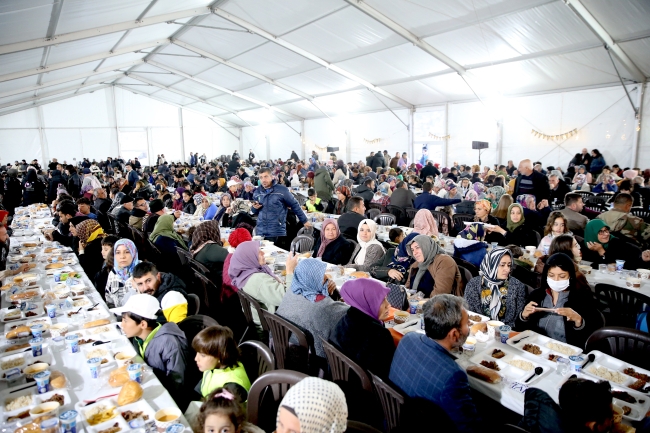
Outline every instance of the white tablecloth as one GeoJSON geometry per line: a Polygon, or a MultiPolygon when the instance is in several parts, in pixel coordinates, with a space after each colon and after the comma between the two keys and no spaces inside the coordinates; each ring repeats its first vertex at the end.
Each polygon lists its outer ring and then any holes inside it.
{"type": "MultiPolygon", "coordinates": [[[[52,354],[54,360],[52,369],[60,371],[65,375],[69,382],[68,390],[73,404],[64,406],[59,413],[72,409],[77,403],[87,399],[94,399],[98,397],[118,393],[120,388],[111,388],[107,382],[109,372],[118,366],[113,362],[106,367],[99,379],[91,379],[89,371],[82,353],[70,354],[67,350],[60,352],[54,349],[48,333],[45,340],[51,345],[47,350],[52,354]]],[[[142,385],[144,392],[142,399],[146,401],[155,411],[166,408],[178,408],[171,396],[153,373],[151,369],[146,366],[145,380],[142,385]]],[[[69,267],[81,275],[81,279],[86,287],[86,294],[93,303],[99,303],[99,307],[107,310],[108,308],[81,267],[78,263],[69,267]]],[[[49,289],[53,281],[53,277],[45,275],[44,263],[39,263],[37,267],[27,272],[40,274],[38,284],[45,290],[49,289]]],[[[112,350],[121,347],[128,348],[132,347],[124,335],[108,344],[97,346],[99,348],[107,348],[112,350]]],[[[50,222],[52,218],[32,219],[31,228],[45,222],[50,222]]],[[[27,237],[12,237],[11,242],[12,248],[19,245],[27,237]]],[[[61,316],[52,319],[52,323],[68,323],[68,319],[61,316]]],[[[0,381],[0,393],[7,388],[7,381],[0,381]]],[[[3,295],[2,300],[2,308],[11,304],[3,295]]],[[[191,431],[185,418],[181,417],[181,422],[187,426],[186,431],[191,431]]],[[[4,325],[0,324],[2,331],[2,343],[7,343],[4,339],[4,325]]],[[[0,407],[0,419],[3,419],[4,403],[0,407]]],[[[3,283],[9,283],[14,277],[7,277],[3,283]]],[[[113,322],[110,326],[115,328],[114,316],[110,315],[113,322]]],[[[45,238],[39,234],[38,237],[42,242],[45,238]]],[[[80,415],[77,420],[79,425],[82,417],[80,415]]],[[[77,330],[72,325],[70,330],[77,330]]],[[[20,387],[28,385],[13,385],[20,387]]],[[[38,254],[43,251],[39,249],[38,254]]],[[[1,357],[5,353],[0,353],[1,357]]]]}
{"type": "Polygon", "coordinates": [[[629,288],[626,285],[626,280],[620,276],[623,274],[615,274],[603,273],[596,269],[592,269],[591,274],[586,275],[588,283],[593,287],[599,283],[604,283],[614,285],[624,290],[629,290],[640,293],[647,296],[650,296],[650,280],[644,279],[641,280],[641,286],[639,289],[629,288]]]}

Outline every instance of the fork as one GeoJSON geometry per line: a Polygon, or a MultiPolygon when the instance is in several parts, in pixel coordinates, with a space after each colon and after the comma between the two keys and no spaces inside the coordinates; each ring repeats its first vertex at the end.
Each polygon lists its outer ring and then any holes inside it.
{"type": "Polygon", "coordinates": [[[84,404],[84,407],[92,404],[102,399],[108,398],[119,395],[116,393],[117,394],[113,394],[99,397],[93,400],[83,400],[84,404]]]}

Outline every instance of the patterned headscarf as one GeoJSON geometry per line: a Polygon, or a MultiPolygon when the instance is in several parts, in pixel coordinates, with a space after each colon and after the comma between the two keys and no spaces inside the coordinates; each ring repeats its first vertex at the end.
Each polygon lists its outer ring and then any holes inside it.
{"type": "Polygon", "coordinates": [[[520,226],[525,222],[524,211],[524,210],[521,204],[517,203],[513,203],[508,207],[507,218],[507,225],[506,227],[509,232],[513,232],[514,230],[520,226]],[[512,221],[511,216],[511,211],[514,207],[518,207],[519,208],[521,213],[521,217],[520,221],[516,223],[512,221]]]}
{"type": "Polygon", "coordinates": [[[508,279],[498,280],[498,270],[501,259],[507,254],[513,260],[511,251],[507,248],[497,247],[486,253],[481,263],[479,273],[482,278],[482,284],[490,293],[486,293],[481,297],[484,301],[484,313],[488,313],[493,320],[497,320],[503,316],[502,305],[502,299],[507,293],[508,283],[508,279]]]}
{"type": "Polygon", "coordinates": [[[523,208],[527,209],[531,209],[529,207],[529,202],[533,201],[532,202],[532,204],[533,210],[534,210],[536,206],[536,199],[534,195],[528,194],[522,194],[517,196],[516,203],[520,204],[523,208]]]}
{"type": "Polygon", "coordinates": [[[231,258],[230,265],[228,269],[228,274],[232,281],[232,285],[239,289],[243,289],[251,275],[258,273],[264,273],[278,280],[268,265],[260,265],[258,257],[259,249],[259,241],[248,241],[240,244],[236,249],[231,258]]]}
{"type": "Polygon", "coordinates": [[[492,204],[493,209],[497,209],[496,208],[500,199],[506,192],[504,188],[500,186],[492,186],[494,187],[490,187],[487,191],[488,194],[494,194],[495,198],[489,200],[492,204]]]}
{"type": "MultiPolygon", "coordinates": [[[[476,207],[482,208],[487,212],[488,216],[492,208],[491,204],[488,200],[482,199],[476,201],[475,206],[476,207]]],[[[477,222],[485,222],[479,219],[478,215],[474,215],[474,221],[477,222]]],[[[486,221],[487,221],[487,215],[486,217],[486,221]]]]}
{"type": "Polygon", "coordinates": [[[484,189],[484,185],[480,182],[475,182],[474,184],[473,182],[472,188],[477,194],[479,200],[484,198],[485,196],[484,189]]]}
{"type": "Polygon", "coordinates": [[[387,195],[388,195],[390,190],[390,185],[386,182],[384,182],[379,185],[378,189],[382,194],[387,195]]]}
{"type": "Polygon", "coordinates": [[[165,236],[170,238],[176,241],[183,249],[187,250],[187,246],[185,242],[181,236],[175,231],[173,226],[174,220],[174,215],[162,215],[157,220],[153,230],[149,237],[150,241],[154,243],[159,236],[165,236]]]}
{"type": "Polygon", "coordinates": [[[329,298],[328,283],[323,281],[327,264],[321,260],[308,258],[299,262],[294,271],[294,275],[291,284],[291,290],[293,294],[300,295],[311,302],[316,302],[318,294],[329,298]]]}
{"type": "Polygon", "coordinates": [[[438,236],[439,234],[437,225],[436,221],[431,213],[428,209],[420,209],[416,214],[414,218],[414,231],[421,235],[430,236],[438,236]]]}
{"type": "Polygon", "coordinates": [[[447,179],[445,182],[445,188],[447,191],[451,191],[452,189],[457,188],[457,184],[451,179],[447,179]]]}
{"type": "Polygon", "coordinates": [[[131,240],[127,239],[119,239],[114,245],[113,252],[115,256],[119,246],[125,246],[128,250],[132,256],[132,260],[131,264],[127,267],[123,268],[118,265],[117,260],[114,260],[114,270],[122,282],[125,283],[131,276],[134,269],[136,265],[140,263],[138,257],[138,253],[137,249],[135,245],[131,240]]]}
{"type": "Polygon", "coordinates": [[[478,194],[472,189],[470,190],[468,190],[465,196],[465,199],[471,201],[478,201],[478,194]]]}
{"type": "Polygon", "coordinates": [[[440,178],[437,178],[434,183],[434,187],[436,187],[440,189],[444,189],[446,188],[446,184],[445,181],[440,178]]]}
{"type": "Polygon", "coordinates": [[[431,237],[423,235],[418,235],[406,245],[406,249],[410,257],[414,257],[412,252],[411,245],[413,242],[417,243],[423,253],[424,261],[418,264],[418,270],[411,288],[417,290],[421,279],[426,272],[428,272],[428,267],[435,259],[438,254],[446,254],[440,247],[438,243],[434,241],[431,237]]]}
{"type": "Polygon", "coordinates": [[[201,205],[204,197],[202,194],[198,193],[196,193],[193,197],[193,199],[194,203],[197,207],[201,205]]]}
{"type": "Polygon", "coordinates": [[[469,240],[484,241],[485,235],[483,224],[471,224],[466,227],[459,233],[457,237],[460,238],[469,240]]]}
{"type": "Polygon", "coordinates": [[[296,415],[299,421],[301,433],[344,433],[347,428],[348,409],[344,393],[335,383],[314,377],[307,377],[291,387],[283,399],[278,410],[278,419],[280,408],[288,408],[296,415]]]}
{"type": "Polygon", "coordinates": [[[327,246],[332,242],[336,240],[340,237],[341,233],[336,220],[337,219],[327,218],[322,223],[320,239],[321,241],[318,252],[317,253],[317,257],[322,257],[327,246]],[[336,233],[337,235],[335,239],[330,240],[325,237],[325,231],[326,227],[332,223],[336,228],[336,233]]]}
{"type": "Polygon", "coordinates": [[[222,246],[221,236],[218,221],[214,220],[206,221],[197,226],[192,236],[192,242],[190,250],[194,258],[205,245],[213,243],[222,246]]]}
{"type": "Polygon", "coordinates": [[[84,247],[89,243],[98,238],[102,238],[106,236],[103,230],[97,221],[93,219],[88,219],[75,226],[77,232],[77,236],[84,247]]]}

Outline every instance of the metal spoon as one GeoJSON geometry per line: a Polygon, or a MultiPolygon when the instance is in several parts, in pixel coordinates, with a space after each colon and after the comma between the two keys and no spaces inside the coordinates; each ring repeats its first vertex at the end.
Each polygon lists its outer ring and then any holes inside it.
{"type": "Polygon", "coordinates": [[[527,383],[531,380],[537,375],[541,375],[543,372],[543,368],[541,367],[536,367],[535,370],[534,374],[529,377],[525,382],[526,383],[527,383]]]}

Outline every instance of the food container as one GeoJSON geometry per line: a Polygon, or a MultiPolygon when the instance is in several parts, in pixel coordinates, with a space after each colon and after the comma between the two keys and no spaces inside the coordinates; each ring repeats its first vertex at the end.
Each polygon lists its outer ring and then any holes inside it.
{"type": "Polygon", "coordinates": [[[41,356],[43,353],[43,338],[34,338],[29,341],[29,342],[32,352],[32,356],[37,357],[37,356],[41,356]]]}
{"type": "Polygon", "coordinates": [[[570,366],[571,371],[576,372],[580,372],[582,371],[582,367],[585,361],[584,357],[580,355],[572,355],[574,356],[569,356],[570,366]]]}
{"type": "Polygon", "coordinates": [[[637,271],[639,274],[640,278],[645,280],[650,279],[650,270],[646,269],[637,269],[637,271]]]}
{"type": "Polygon", "coordinates": [[[617,259],[615,264],[616,268],[616,272],[621,272],[623,271],[624,263],[625,265],[625,260],[617,259]]]}
{"type": "Polygon", "coordinates": [[[86,361],[90,371],[90,375],[92,379],[97,379],[100,375],[102,358],[101,358],[95,357],[97,358],[91,358],[86,361]]]}
{"type": "Polygon", "coordinates": [[[134,352],[126,351],[122,351],[115,354],[114,358],[118,364],[118,368],[124,365],[128,362],[132,360],[136,357],[136,353],[134,352]]]}
{"type": "Polygon", "coordinates": [[[39,362],[28,366],[23,369],[23,373],[25,374],[27,379],[34,379],[35,375],[41,372],[45,371],[49,369],[49,364],[44,362],[39,362]]]}
{"type": "Polygon", "coordinates": [[[633,289],[640,289],[642,280],[638,276],[628,275],[626,279],[626,287],[633,289]]]}
{"type": "Polygon", "coordinates": [[[42,324],[35,324],[37,325],[32,325],[30,328],[32,335],[34,339],[42,338],[44,328],[42,324]]]}
{"type": "Polygon", "coordinates": [[[48,317],[52,318],[56,318],[56,312],[57,306],[52,304],[48,305],[46,305],[46,309],[48,317]]]}
{"type": "Polygon", "coordinates": [[[506,343],[509,338],[509,335],[512,329],[509,325],[503,325],[499,327],[500,339],[501,343],[506,343]]]}
{"type": "Polygon", "coordinates": [[[496,340],[500,341],[500,335],[499,328],[505,324],[501,321],[491,320],[487,322],[488,328],[488,336],[489,336],[493,335],[496,340]]]}
{"type": "Polygon", "coordinates": [[[409,313],[411,314],[415,314],[417,313],[417,309],[419,304],[419,300],[415,299],[411,299],[410,301],[409,299],[409,313]]]}
{"type": "Polygon", "coordinates": [[[43,394],[50,391],[50,375],[51,375],[50,371],[42,371],[34,376],[34,380],[36,381],[38,393],[43,394]]]}
{"type": "Polygon", "coordinates": [[[137,382],[141,384],[143,380],[142,379],[142,364],[136,363],[137,364],[132,364],[127,367],[127,371],[129,375],[130,380],[136,381],[137,382]]]}
{"type": "Polygon", "coordinates": [[[77,433],[77,420],[78,412],[74,410],[69,410],[60,415],[59,419],[61,426],[61,433],[77,433]]]}
{"type": "Polygon", "coordinates": [[[394,314],[394,322],[397,324],[401,324],[406,322],[409,318],[409,313],[404,311],[396,311],[394,314]]]}
{"type": "Polygon", "coordinates": [[[47,402],[34,406],[29,412],[30,416],[34,417],[39,416],[49,415],[58,416],[58,412],[61,405],[57,402],[47,402]]]}
{"type": "Polygon", "coordinates": [[[58,323],[50,327],[50,331],[52,335],[52,337],[60,336],[65,337],[65,336],[69,330],[69,325],[66,323],[58,323]]]}
{"type": "Polygon", "coordinates": [[[170,425],[165,429],[165,433],[181,433],[185,431],[185,426],[182,424],[175,423],[175,424],[170,425]]]}
{"type": "Polygon", "coordinates": [[[583,265],[579,265],[579,269],[584,275],[588,275],[591,274],[592,270],[591,266],[583,265]]]}
{"type": "Polygon", "coordinates": [[[180,418],[181,414],[180,409],[176,408],[165,408],[167,409],[162,409],[156,412],[154,417],[156,425],[159,429],[164,431],[167,427],[177,423],[180,418]]]}
{"type": "Polygon", "coordinates": [[[614,274],[616,271],[616,264],[614,263],[609,263],[611,264],[607,264],[607,272],[610,274],[614,274]]]}
{"type": "MultiPolygon", "coordinates": [[[[48,418],[50,419],[43,420],[40,425],[41,432],[44,433],[59,433],[59,420],[56,418],[48,418]]],[[[58,413],[58,408],[56,412],[58,413]]]]}
{"type": "Polygon", "coordinates": [[[78,353],[80,350],[79,343],[79,339],[78,335],[74,334],[70,335],[65,336],[66,344],[66,345],[70,353],[78,353]]]}

